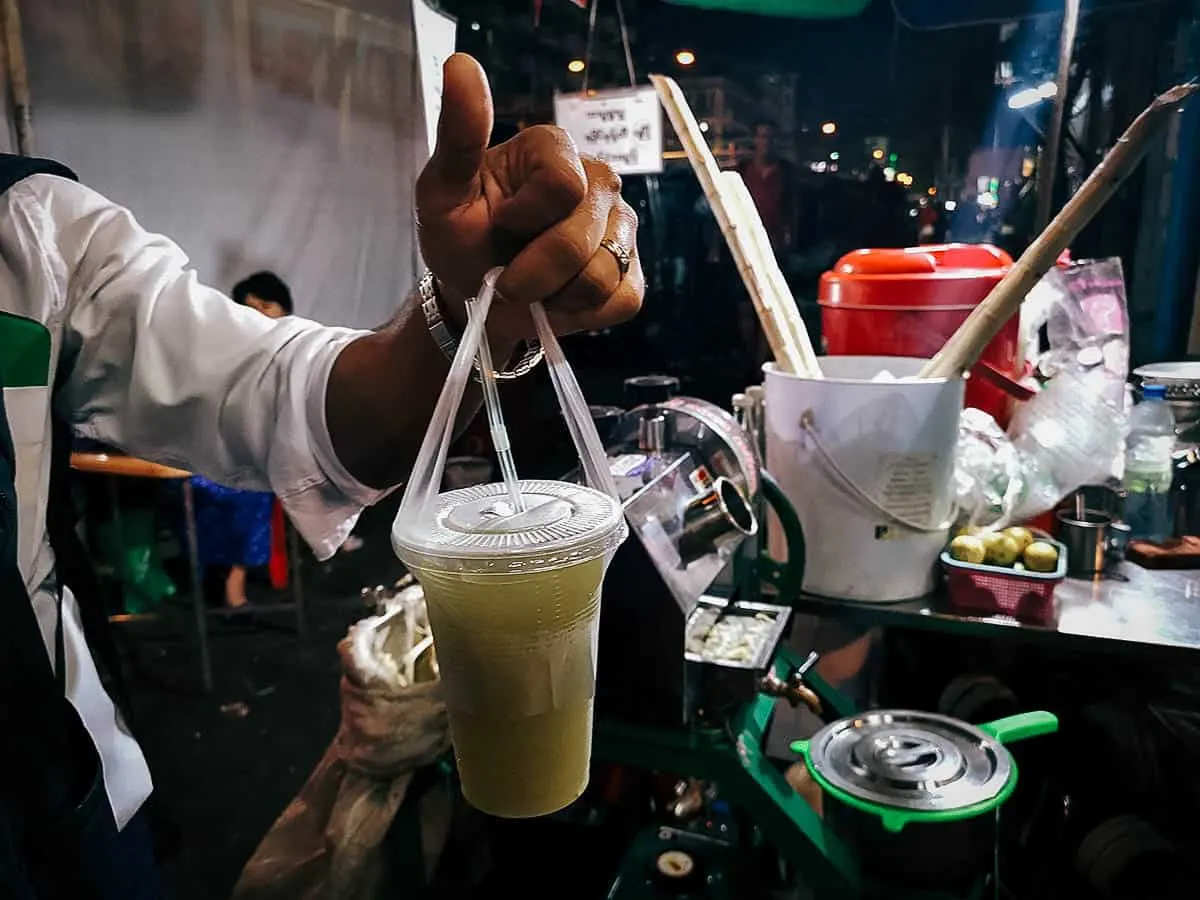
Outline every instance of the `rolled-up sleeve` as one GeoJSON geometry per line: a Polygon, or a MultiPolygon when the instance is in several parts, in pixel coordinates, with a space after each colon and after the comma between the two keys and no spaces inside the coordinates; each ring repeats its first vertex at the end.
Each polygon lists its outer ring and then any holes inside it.
{"type": "Polygon", "coordinates": [[[172,241],[141,229],[131,213],[81,185],[51,176],[35,176],[19,187],[39,194],[66,279],[61,373],[67,375],[57,398],[78,433],[140,457],[190,470],[232,487],[273,491],[319,558],[331,556],[349,533],[363,507],[377,501],[385,493],[363,486],[344,469],[334,451],[325,422],[325,391],[336,356],[362,332],[324,326],[295,317],[275,321],[231,302],[226,295],[200,284],[184,253],[172,241]]]}

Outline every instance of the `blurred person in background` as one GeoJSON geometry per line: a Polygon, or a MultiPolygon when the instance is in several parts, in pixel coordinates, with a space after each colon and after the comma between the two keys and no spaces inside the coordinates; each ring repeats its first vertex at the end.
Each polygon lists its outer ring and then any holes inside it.
{"type": "Polygon", "coordinates": [[[294,308],[291,292],[286,283],[273,272],[260,271],[237,283],[230,294],[235,303],[252,308],[271,319],[279,319],[293,314],[294,308]]]}
{"type": "MultiPolygon", "coordinates": [[[[272,526],[275,496],[271,493],[225,487],[198,474],[191,477],[194,501],[199,561],[205,572],[224,569],[224,605],[231,609],[239,609],[247,604],[246,585],[248,568],[264,567],[269,563],[272,549],[272,526]]],[[[281,319],[293,314],[293,301],[289,287],[274,273],[262,270],[234,285],[231,296],[235,303],[255,310],[270,319],[281,319]]]]}
{"type": "MultiPolygon", "coordinates": [[[[794,249],[799,219],[799,180],[794,165],[779,154],[776,124],[769,120],[761,120],[754,125],[754,150],[751,158],[741,163],[738,168],[757,209],[777,260],[784,268],[794,249]]],[[[769,350],[752,304],[742,291],[738,317],[738,326],[752,371],[757,371],[758,365],[769,357],[769,350]]]]}
{"type": "Polygon", "coordinates": [[[795,168],[790,161],[781,157],[778,151],[776,126],[773,122],[765,120],[754,124],[754,155],[739,165],[738,169],[755,204],[777,258],[783,260],[793,249],[798,222],[799,183],[795,168]]]}

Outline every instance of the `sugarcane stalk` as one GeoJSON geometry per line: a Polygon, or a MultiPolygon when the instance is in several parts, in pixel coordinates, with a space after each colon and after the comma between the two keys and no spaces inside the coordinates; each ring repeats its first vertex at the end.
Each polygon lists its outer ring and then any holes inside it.
{"type": "Polygon", "coordinates": [[[1200,88],[1200,84],[1193,81],[1172,88],[1159,96],[1138,116],[1059,213],[1028,247],[1007,273],[920,372],[920,377],[931,378],[958,377],[976,363],[989,343],[1019,309],[1029,291],[1056,262],[1061,254],[1106,204],[1135,169],[1147,151],[1151,141],[1178,111],[1181,104],[1200,88]]]}

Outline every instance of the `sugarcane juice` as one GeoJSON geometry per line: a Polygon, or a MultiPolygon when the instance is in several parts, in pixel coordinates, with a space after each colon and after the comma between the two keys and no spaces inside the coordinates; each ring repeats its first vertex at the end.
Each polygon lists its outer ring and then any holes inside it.
{"type": "Polygon", "coordinates": [[[449,722],[463,793],[471,804],[489,814],[514,818],[544,815],[565,807],[579,797],[587,785],[590,759],[600,592],[606,560],[598,558],[546,571],[497,574],[423,569],[417,573],[423,585],[449,712],[449,722]]]}

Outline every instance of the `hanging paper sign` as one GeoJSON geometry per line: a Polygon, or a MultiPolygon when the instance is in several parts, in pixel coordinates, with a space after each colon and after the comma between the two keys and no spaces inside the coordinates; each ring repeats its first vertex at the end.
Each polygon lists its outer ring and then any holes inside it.
{"type": "Polygon", "coordinates": [[[555,123],[572,137],[580,153],[608,162],[620,175],[656,174],[662,171],[663,122],[661,109],[654,87],[645,87],[555,95],[555,123]]]}

